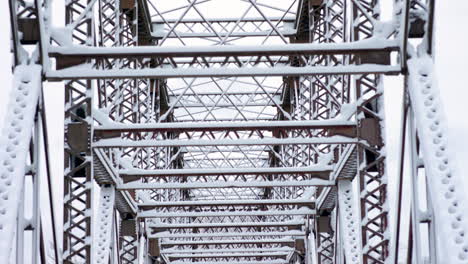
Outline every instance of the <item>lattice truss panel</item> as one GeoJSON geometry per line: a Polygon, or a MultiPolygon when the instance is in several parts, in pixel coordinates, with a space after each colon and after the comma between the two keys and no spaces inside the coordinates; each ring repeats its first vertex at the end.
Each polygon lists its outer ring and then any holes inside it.
{"type": "MultiPolygon", "coordinates": [[[[147,233],[149,251],[155,253],[155,259],[161,254],[166,260],[176,263],[193,260],[197,262],[218,261],[288,261],[300,254],[303,262],[308,258],[305,252],[315,240],[318,259],[323,264],[334,260],[336,252],[334,246],[338,238],[331,227],[331,214],[339,215],[335,208],[336,190],[333,186],[335,164],[340,161],[351,160],[346,177],[354,178],[358,153],[355,146],[357,138],[356,99],[351,98],[351,85],[349,71],[339,75],[326,73],[326,68],[347,66],[354,57],[347,52],[332,52],[328,55],[315,54],[311,46],[309,51],[267,48],[293,43],[306,47],[306,43],[346,45],[350,40],[346,31],[346,3],[341,1],[286,1],[274,4],[258,1],[170,1],[157,3],[148,2],[144,9],[137,7],[133,13],[121,8],[119,14],[139,23],[132,15],[139,12],[147,12],[152,21],[151,44],[163,51],[155,57],[143,54],[111,55],[96,59],[97,65],[116,73],[121,69],[159,69],[160,75],[141,80],[127,77],[100,80],[98,120],[102,126],[97,128],[95,148],[105,156],[122,182],[121,190],[127,190],[138,207],[139,228],[147,233]],[[324,69],[324,73],[307,76],[306,69],[324,69]],[[321,197],[322,208],[317,208],[316,200],[321,197]],[[291,127],[282,127],[286,120],[291,127]],[[219,14],[213,14],[212,10],[219,10],[219,14]],[[268,72],[255,74],[258,70],[268,72]]],[[[140,41],[140,32],[133,36],[136,42],[117,40],[117,31],[101,22],[102,44],[112,46],[149,45],[140,41]]],[[[113,17],[118,11],[110,12],[112,5],[101,4],[101,16],[124,23],[128,20],[113,17]]],[[[373,49],[393,50],[390,43],[373,49]]],[[[57,48],[57,57],[68,50],[57,48]]],[[[140,30],[142,25],[133,25],[134,31],[140,30]]],[[[357,94],[361,104],[368,101],[357,94]]],[[[356,238],[359,230],[353,228],[356,238]]]]}
{"type": "MultiPolygon", "coordinates": [[[[407,36],[421,39],[428,45],[430,27],[420,27],[428,20],[426,2],[396,0],[393,21],[381,21],[380,4],[377,0],[76,0],[66,1],[66,28],[51,27],[49,16],[37,18],[41,10],[48,13],[49,1],[37,0],[35,4],[12,0],[11,10],[18,17],[12,27],[15,46],[15,64],[24,61],[21,45],[34,44],[39,48],[33,60],[44,64],[43,77],[50,81],[65,81],[65,145],[63,263],[206,263],[252,264],[257,263],[313,264],[344,263],[388,263],[390,251],[383,103],[383,75],[398,74],[406,67],[407,36]],[[37,37],[32,29],[41,29],[37,37]]],[[[18,68],[18,92],[28,84],[22,68],[18,68]]],[[[456,237],[459,261],[465,259],[462,246],[463,237],[456,237]]],[[[14,211],[6,215],[10,221],[20,213],[14,211]]],[[[423,78],[432,73],[424,68],[423,78]]],[[[14,235],[11,231],[7,238],[12,241],[14,235]]],[[[10,170],[7,162],[1,170],[10,170]]],[[[4,192],[15,192],[11,187],[4,192]]]]}

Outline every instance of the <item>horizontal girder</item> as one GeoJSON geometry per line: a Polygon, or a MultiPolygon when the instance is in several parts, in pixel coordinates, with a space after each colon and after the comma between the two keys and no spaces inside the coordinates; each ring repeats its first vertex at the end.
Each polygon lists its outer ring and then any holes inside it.
{"type": "Polygon", "coordinates": [[[214,188],[212,189],[221,188],[251,188],[274,187],[302,187],[325,186],[334,186],[336,182],[329,180],[325,180],[317,178],[309,180],[279,181],[231,181],[225,182],[221,181],[211,182],[200,182],[178,183],[167,183],[151,182],[147,183],[137,182],[132,182],[118,185],[116,189],[125,190],[132,190],[139,189],[143,190],[160,189],[199,189],[214,188]]]}
{"type": "Polygon", "coordinates": [[[171,250],[163,250],[160,252],[165,253],[217,253],[229,253],[234,252],[238,253],[243,252],[289,252],[295,248],[289,247],[277,247],[275,248],[250,248],[228,249],[209,249],[205,250],[201,249],[195,250],[187,250],[183,249],[171,250]]]}
{"type": "Polygon", "coordinates": [[[241,18],[235,17],[219,17],[213,18],[209,17],[205,18],[190,18],[176,19],[172,18],[164,19],[158,18],[160,19],[153,19],[152,22],[153,24],[168,23],[206,23],[208,22],[213,23],[239,22],[264,22],[265,20],[269,20],[273,22],[283,21],[284,22],[294,22],[297,17],[288,16],[290,17],[245,17],[241,18]]]}
{"type": "Polygon", "coordinates": [[[75,80],[82,79],[86,80],[95,79],[130,79],[139,78],[143,79],[166,78],[200,78],[223,77],[241,77],[282,76],[293,76],[336,75],[354,75],[377,74],[396,75],[401,72],[401,66],[382,65],[372,64],[364,64],[362,65],[330,66],[311,66],[299,67],[283,66],[271,68],[262,68],[258,67],[246,68],[236,68],[228,70],[220,68],[194,69],[140,69],[136,70],[128,69],[96,70],[98,69],[84,69],[76,70],[72,68],[61,70],[50,70],[46,72],[46,78],[50,81],[75,80]]]}
{"type": "Polygon", "coordinates": [[[193,176],[206,176],[229,175],[261,175],[284,174],[312,174],[322,178],[326,177],[331,171],[331,166],[309,166],[307,167],[272,167],[250,168],[225,168],[203,169],[176,169],[154,170],[133,169],[129,170],[121,170],[120,175],[124,177],[126,176],[151,177],[163,177],[180,176],[184,177],[193,176]]]}
{"type": "Polygon", "coordinates": [[[212,212],[214,211],[202,212],[174,212],[162,213],[154,211],[140,211],[137,216],[140,218],[169,218],[204,217],[214,217],[237,216],[276,216],[287,215],[285,216],[294,215],[312,215],[316,214],[316,211],[312,209],[306,209],[303,208],[295,210],[281,210],[259,211],[220,211],[212,212]]]}
{"type": "Polygon", "coordinates": [[[340,128],[344,129],[348,128],[352,128],[356,126],[356,122],[337,119],[328,120],[280,121],[274,120],[266,122],[264,121],[228,122],[189,122],[167,123],[126,124],[120,123],[105,124],[95,127],[95,131],[110,132],[154,132],[171,131],[175,132],[194,131],[234,131],[257,130],[267,130],[271,131],[276,130],[298,130],[315,129],[336,128],[340,128]]]}
{"type": "Polygon", "coordinates": [[[285,258],[288,253],[289,252],[272,252],[260,253],[252,252],[249,252],[245,253],[214,253],[192,254],[167,254],[168,259],[177,259],[200,258],[204,258],[202,259],[211,258],[234,258],[232,257],[241,258],[265,257],[271,257],[275,258],[280,257],[285,258]]]}
{"type": "Polygon", "coordinates": [[[310,44],[259,45],[257,46],[218,46],[164,47],[108,47],[104,48],[100,47],[50,47],[49,56],[54,57],[66,56],[67,57],[75,57],[95,59],[96,58],[151,58],[200,57],[221,57],[244,56],[284,56],[342,54],[353,54],[371,52],[383,52],[398,51],[400,47],[393,41],[360,41],[349,43],[332,43],[310,44]]]}
{"type": "Polygon", "coordinates": [[[265,238],[259,239],[236,239],[230,240],[226,239],[220,240],[211,240],[195,241],[185,240],[181,241],[169,240],[161,240],[161,247],[183,246],[204,245],[264,245],[273,245],[290,246],[294,246],[296,241],[294,239],[286,238],[273,239],[265,238]]]}
{"type": "Polygon", "coordinates": [[[241,228],[252,227],[287,227],[291,229],[298,228],[306,223],[302,220],[303,221],[294,221],[272,222],[237,222],[215,223],[200,223],[178,224],[168,224],[160,223],[152,225],[149,225],[149,228],[156,231],[161,230],[180,229],[197,228],[232,228],[237,227],[241,228]]]}
{"type": "Polygon", "coordinates": [[[350,138],[342,136],[333,136],[329,137],[324,137],[320,138],[316,137],[312,138],[289,138],[281,139],[277,138],[263,139],[253,139],[233,140],[229,139],[215,140],[140,140],[136,141],[120,139],[107,139],[99,140],[93,144],[95,148],[106,148],[129,147],[137,148],[140,147],[192,147],[225,146],[249,146],[268,145],[272,146],[279,145],[297,145],[320,144],[355,144],[359,143],[359,140],[355,138],[350,138]]]}
{"type": "Polygon", "coordinates": [[[279,199],[275,200],[263,199],[259,199],[257,200],[219,200],[205,201],[201,200],[181,201],[156,202],[146,203],[139,203],[138,206],[139,209],[144,210],[160,208],[183,207],[194,207],[209,206],[213,207],[224,206],[257,206],[276,205],[299,206],[304,206],[314,208],[314,201],[305,199],[279,199]]]}
{"type": "MultiPolygon", "coordinates": [[[[231,261],[227,262],[223,261],[217,261],[213,262],[209,261],[195,262],[189,262],[191,264],[289,264],[287,261],[283,260],[265,260],[263,261],[231,261]]],[[[171,261],[171,264],[185,264],[188,262],[183,261],[171,261]]]]}
{"type": "Polygon", "coordinates": [[[289,231],[277,232],[236,232],[232,233],[228,232],[216,233],[198,233],[176,234],[170,234],[166,232],[151,234],[147,237],[152,238],[202,238],[225,237],[257,237],[280,236],[287,236],[285,237],[294,236],[305,236],[305,232],[297,230],[287,230],[289,231]]]}

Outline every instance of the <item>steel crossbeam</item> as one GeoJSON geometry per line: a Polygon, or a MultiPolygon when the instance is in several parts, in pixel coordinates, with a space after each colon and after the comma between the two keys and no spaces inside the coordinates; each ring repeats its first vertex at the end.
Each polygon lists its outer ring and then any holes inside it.
{"type": "Polygon", "coordinates": [[[260,121],[234,122],[189,122],[167,123],[129,124],[116,123],[99,125],[95,127],[95,131],[102,131],[103,133],[120,132],[148,132],[171,131],[175,132],[194,131],[223,131],[227,130],[231,131],[256,130],[290,130],[325,129],[329,128],[344,129],[351,129],[356,126],[356,123],[352,121],[342,120],[332,120],[317,121],[313,120],[295,121],[277,121],[273,120],[268,122],[260,121]]]}
{"type": "Polygon", "coordinates": [[[355,144],[359,143],[359,140],[355,138],[351,138],[343,136],[331,136],[333,137],[313,138],[289,138],[279,139],[275,138],[269,139],[260,139],[226,140],[139,140],[109,139],[105,139],[99,140],[94,143],[94,148],[103,148],[148,147],[193,147],[238,146],[256,146],[263,145],[267,146],[290,145],[330,144],[355,144]]]}
{"type": "Polygon", "coordinates": [[[156,69],[120,70],[116,69],[106,70],[102,70],[86,69],[78,71],[73,69],[53,70],[46,72],[46,78],[51,81],[73,80],[82,79],[88,80],[99,79],[124,79],[141,78],[145,79],[168,78],[198,78],[221,77],[259,77],[270,76],[274,77],[291,76],[337,75],[352,75],[375,74],[379,74],[396,75],[401,73],[401,67],[388,65],[366,64],[368,65],[330,66],[319,66],[313,67],[311,66],[297,67],[284,66],[271,68],[261,68],[257,67],[247,68],[240,68],[228,71],[224,69],[215,68],[207,69],[156,69]]]}
{"type": "Polygon", "coordinates": [[[215,249],[209,250],[201,250],[203,249],[197,250],[162,250],[162,252],[167,253],[229,253],[234,252],[238,253],[243,252],[283,252],[287,251],[288,252],[292,250],[293,250],[293,248],[287,247],[283,247],[279,248],[254,248],[248,249],[250,248],[238,249],[225,249],[213,250],[215,249]]]}
{"type": "Polygon", "coordinates": [[[183,207],[202,207],[206,206],[213,207],[238,206],[264,206],[281,205],[300,206],[304,206],[314,208],[314,201],[310,200],[301,200],[297,199],[289,200],[272,200],[260,199],[258,200],[233,200],[205,201],[201,200],[193,201],[186,201],[164,202],[143,203],[139,203],[138,206],[139,209],[144,210],[160,208],[183,207]]]}
{"type": "Polygon", "coordinates": [[[163,232],[161,233],[150,234],[149,237],[152,238],[200,238],[207,237],[205,238],[224,237],[267,237],[272,236],[276,237],[283,236],[289,237],[289,236],[293,237],[298,236],[304,236],[305,232],[301,231],[291,230],[292,231],[276,232],[247,232],[225,233],[211,233],[189,234],[167,234],[163,232]]]}
{"type": "MultiPolygon", "coordinates": [[[[288,261],[280,260],[267,260],[263,261],[239,261],[233,262],[217,261],[213,262],[209,261],[198,262],[191,262],[189,263],[196,264],[289,264],[289,262],[288,261]]],[[[187,262],[181,261],[183,262],[177,261],[172,261],[171,264],[183,264],[187,262]]]]}
{"type": "Polygon", "coordinates": [[[176,224],[159,224],[152,226],[150,224],[149,228],[156,231],[161,230],[177,229],[196,228],[215,228],[238,227],[286,227],[292,229],[296,229],[305,224],[304,220],[299,222],[295,221],[290,222],[284,221],[286,222],[254,222],[232,223],[208,223],[176,224]]]}
{"type": "Polygon", "coordinates": [[[234,244],[239,245],[270,245],[268,244],[287,246],[294,246],[295,240],[287,238],[285,239],[276,239],[262,238],[260,239],[247,239],[235,240],[231,239],[215,240],[205,240],[195,241],[185,240],[181,241],[171,240],[162,240],[161,243],[162,247],[168,247],[177,246],[184,245],[182,246],[205,245],[230,245],[234,244]]]}
{"type": "Polygon", "coordinates": [[[235,216],[280,216],[309,215],[313,215],[317,212],[312,209],[302,209],[295,210],[259,211],[223,211],[215,212],[211,211],[205,212],[182,212],[166,213],[162,213],[151,211],[142,211],[138,213],[138,218],[174,218],[181,217],[179,218],[196,217],[212,217],[235,216]]]}
{"type": "Polygon", "coordinates": [[[230,258],[237,257],[241,258],[252,257],[270,257],[277,258],[279,257],[284,258],[289,254],[286,252],[269,252],[265,253],[213,253],[207,254],[209,253],[203,254],[168,254],[168,258],[171,259],[180,259],[201,258],[230,258]]]}
{"type": "Polygon", "coordinates": [[[326,180],[315,178],[316,179],[297,181],[299,180],[291,181],[258,181],[254,182],[246,181],[243,182],[239,181],[215,182],[200,182],[178,183],[164,183],[150,182],[146,183],[136,182],[132,182],[118,185],[117,188],[121,190],[133,190],[140,189],[138,190],[153,189],[206,189],[229,188],[254,188],[277,187],[303,187],[326,186],[335,186],[335,181],[326,180]]]}
{"type": "Polygon", "coordinates": [[[136,170],[138,169],[130,170],[121,170],[119,174],[123,177],[129,176],[134,177],[168,177],[179,176],[183,177],[196,176],[205,176],[228,175],[256,175],[289,174],[310,174],[320,178],[324,178],[331,172],[331,168],[327,166],[314,166],[310,167],[292,167],[270,168],[228,168],[206,169],[179,169],[173,170],[169,169],[164,171],[158,170],[136,170]]]}
{"type": "Polygon", "coordinates": [[[357,54],[369,52],[387,52],[398,51],[399,48],[394,41],[358,41],[350,43],[342,43],[302,44],[269,45],[267,46],[245,46],[189,47],[178,48],[168,47],[113,47],[109,48],[97,47],[81,47],[77,48],[57,47],[50,48],[49,56],[59,58],[62,56],[87,58],[91,59],[104,58],[108,59],[113,58],[150,58],[157,59],[187,57],[228,57],[249,56],[253,57],[270,56],[299,56],[332,54],[336,55],[341,54],[357,54]]]}

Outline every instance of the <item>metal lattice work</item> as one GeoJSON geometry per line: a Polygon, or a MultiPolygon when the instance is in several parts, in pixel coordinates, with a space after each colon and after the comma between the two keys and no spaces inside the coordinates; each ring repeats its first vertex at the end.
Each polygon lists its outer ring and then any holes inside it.
{"type": "Polygon", "coordinates": [[[381,4],[387,1],[367,0],[78,0],[66,1],[64,26],[53,25],[50,0],[10,0],[15,80],[0,155],[0,207],[1,263],[57,263],[182,264],[186,263],[275,264],[391,263],[423,263],[426,251],[431,264],[446,259],[451,263],[464,263],[468,257],[464,235],[467,227],[459,175],[450,168],[436,89],[433,81],[432,54],[434,2],[430,1],[395,0],[392,20],[383,21],[381,4]],[[63,239],[58,241],[54,204],[44,98],[40,95],[42,80],[65,82],[64,200],[63,239]],[[401,171],[395,188],[389,189],[385,146],[384,81],[394,75],[404,75],[406,92],[403,105],[401,171]],[[38,172],[45,155],[50,209],[34,206],[32,221],[25,217],[24,193],[33,189],[34,204],[38,206],[40,185],[38,172]],[[402,194],[401,188],[406,173],[412,178],[413,194],[402,194]],[[412,201],[411,216],[403,214],[401,202],[407,196],[412,201]],[[397,207],[389,207],[389,191],[397,192],[397,207]],[[400,256],[401,241],[408,241],[409,256],[400,256]],[[396,214],[395,232],[391,232],[389,214],[396,214]],[[24,245],[29,238],[34,244],[27,254],[24,245]],[[10,198],[21,201],[18,208],[9,202],[10,198]],[[404,171],[406,160],[411,166],[410,174],[404,171]],[[26,166],[27,170],[17,170],[11,165],[26,166]],[[14,133],[23,133],[21,143],[14,133]],[[411,46],[421,42],[417,52],[411,46]],[[424,195],[419,193],[426,188],[430,191],[424,195]],[[53,236],[45,235],[50,228],[53,236]]]}

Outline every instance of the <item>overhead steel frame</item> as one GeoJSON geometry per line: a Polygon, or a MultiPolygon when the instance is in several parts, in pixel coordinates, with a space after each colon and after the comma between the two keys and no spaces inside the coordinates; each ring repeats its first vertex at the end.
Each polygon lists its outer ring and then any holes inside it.
{"type": "MultiPolygon", "coordinates": [[[[406,74],[410,103],[406,102],[403,134],[409,138],[409,150],[402,141],[402,153],[411,152],[413,200],[409,238],[411,247],[405,260],[421,262],[424,246],[430,253],[430,262],[450,259],[450,263],[463,263],[467,257],[464,236],[466,225],[462,212],[466,205],[459,187],[460,178],[451,168],[446,154],[445,133],[439,128],[444,120],[437,107],[438,95],[432,80],[432,30],[434,2],[396,1],[393,24],[380,21],[379,2],[363,0],[291,1],[283,6],[251,0],[239,0],[247,10],[238,18],[208,18],[202,5],[210,0],[187,0],[187,4],[163,10],[163,4],[140,0],[106,0],[68,1],[66,5],[66,30],[51,30],[48,1],[25,2],[10,0],[16,74],[18,93],[25,89],[37,96],[21,124],[36,128],[32,134],[32,186],[37,204],[39,180],[37,174],[41,151],[40,134],[47,141],[44,108],[34,109],[39,100],[39,62],[44,68],[42,76],[49,80],[65,80],[65,177],[63,257],[58,255],[58,245],[54,243],[55,261],[67,263],[273,263],[386,263],[390,258],[390,233],[388,227],[387,177],[385,170],[382,74],[406,74]],[[100,186],[98,215],[92,214],[93,182],[100,186]],[[262,39],[258,46],[226,46],[243,39],[262,39]],[[424,45],[415,52],[409,50],[408,38],[420,38],[424,45]],[[191,47],[187,43],[194,40],[217,45],[217,48],[191,47]],[[24,45],[36,45],[36,55],[28,58],[22,50],[24,45]],[[424,172],[428,193],[421,196],[420,171],[424,172]],[[444,255],[442,239],[459,254],[444,255]],[[421,197],[426,199],[427,213],[418,208],[421,197]],[[398,55],[400,64],[391,63],[391,53],[398,55]],[[246,16],[250,10],[256,11],[257,17],[246,16]],[[440,219],[449,219],[452,225],[444,225],[440,219]],[[429,243],[422,243],[424,234],[428,234],[429,243]],[[32,79],[25,71],[38,72],[32,79]],[[179,11],[178,19],[167,16],[179,11]],[[92,230],[93,221],[98,223],[96,232],[92,230]],[[178,43],[182,46],[175,48],[166,47],[178,43]],[[93,104],[94,92],[98,100],[93,104]]],[[[33,230],[32,263],[45,262],[46,248],[40,225],[41,213],[36,206],[33,223],[22,230],[24,216],[21,210],[4,210],[5,226],[0,229],[7,239],[0,255],[7,264],[15,251],[16,263],[23,263],[24,230],[33,230]],[[19,218],[17,235],[13,233],[15,220],[19,218]]],[[[9,167],[16,160],[3,159],[6,198],[22,196],[24,178],[9,167]],[[13,186],[8,180],[12,175],[20,182],[13,186]]],[[[399,213],[393,259],[397,263],[402,217],[399,213]]],[[[18,145],[14,134],[7,133],[10,144],[18,145]]],[[[14,151],[25,164],[26,151],[14,151]]],[[[22,99],[17,97],[13,102],[24,108],[22,99]]],[[[396,211],[401,212],[401,194],[396,211]]],[[[6,154],[13,151],[7,144],[6,154]]]]}

